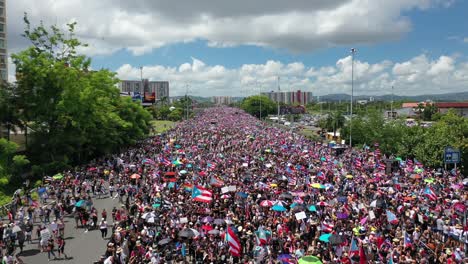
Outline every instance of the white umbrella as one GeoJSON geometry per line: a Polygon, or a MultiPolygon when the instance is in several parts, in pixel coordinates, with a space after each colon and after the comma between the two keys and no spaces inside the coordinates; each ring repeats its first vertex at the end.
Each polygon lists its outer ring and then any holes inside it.
{"type": "Polygon", "coordinates": [[[200,236],[200,233],[196,230],[192,228],[189,229],[192,230],[194,232],[195,236],[193,237],[197,237],[200,236]]]}
{"type": "Polygon", "coordinates": [[[20,230],[22,229],[18,226],[14,226],[12,229],[12,232],[15,233],[22,231],[20,230]]]}

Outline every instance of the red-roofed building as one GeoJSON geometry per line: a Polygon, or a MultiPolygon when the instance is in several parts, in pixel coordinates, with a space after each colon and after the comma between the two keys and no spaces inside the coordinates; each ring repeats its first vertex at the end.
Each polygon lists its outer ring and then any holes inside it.
{"type": "Polygon", "coordinates": [[[447,113],[450,109],[454,109],[457,114],[464,117],[468,117],[468,102],[438,102],[436,103],[435,103],[437,108],[440,113],[447,113]]]}

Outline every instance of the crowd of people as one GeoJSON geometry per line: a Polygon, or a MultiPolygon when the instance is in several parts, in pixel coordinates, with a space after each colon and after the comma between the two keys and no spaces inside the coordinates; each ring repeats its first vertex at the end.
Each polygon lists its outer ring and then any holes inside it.
{"type": "MultiPolygon", "coordinates": [[[[12,228],[22,222],[29,223],[38,214],[41,224],[38,232],[43,250],[53,257],[55,252],[64,254],[63,235],[60,231],[64,214],[74,214],[76,227],[100,230],[105,242],[102,258],[95,262],[105,264],[144,263],[466,263],[468,250],[467,201],[468,193],[467,182],[457,170],[430,169],[415,160],[384,156],[380,151],[377,142],[370,147],[348,149],[343,153],[337,153],[328,145],[308,140],[299,134],[264,123],[240,110],[232,108],[211,108],[162,135],[149,138],[121,154],[98,160],[76,171],[66,172],[60,181],[51,181],[41,196],[47,204],[47,195],[52,196],[53,203],[45,208],[30,206],[35,213],[28,214],[15,209],[11,218],[12,228]],[[110,213],[93,207],[93,198],[105,193],[120,203],[110,213]],[[396,160],[397,166],[390,168],[386,160],[396,160]]],[[[4,246],[10,237],[7,224],[2,233],[4,246]]],[[[33,230],[26,225],[19,225],[27,236],[33,230]]]]}

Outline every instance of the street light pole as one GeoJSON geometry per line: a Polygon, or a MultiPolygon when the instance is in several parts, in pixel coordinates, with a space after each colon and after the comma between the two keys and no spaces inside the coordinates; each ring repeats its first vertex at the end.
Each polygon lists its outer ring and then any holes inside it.
{"type": "Polygon", "coordinates": [[[277,100],[277,120],[279,124],[280,122],[280,118],[279,120],[280,114],[280,102],[279,104],[280,98],[280,78],[278,75],[277,80],[278,89],[277,100]]]}
{"type": "Polygon", "coordinates": [[[189,111],[188,104],[188,87],[189,87],[187,83],[186,88],[186,92],[185,96],[186,104],[186,120],[188,120],[188,109],[189,111]]]}
{"type": "Polygon", "coordinates": [[[393,109],[394,91],[394,87],[392,84],[392,89],[391,104],[391,119],[392,119],[394,118],[393,109]]]}
{"type": "Polygon", "coordinates": [[[350,111],[350,131],[349,144],[351,148],[352,146],[352,128],[353,110],[353,103],[354,85],[354,58],[356,51],[355,47],[351,49],[352,56],[351,83],[351,92],[350,111]]]}

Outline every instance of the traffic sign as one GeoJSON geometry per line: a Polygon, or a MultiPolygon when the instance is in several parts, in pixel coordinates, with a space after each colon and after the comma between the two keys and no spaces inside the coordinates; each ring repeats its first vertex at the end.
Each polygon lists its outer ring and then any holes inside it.
{"type": "Polygon", "coordinates": [[[445,149],[444,154],[444,162],[447,163],[460,163],[460,156],[461,158],[460,152],[459,150],[449,146],[448,145],[445,149]]]}

